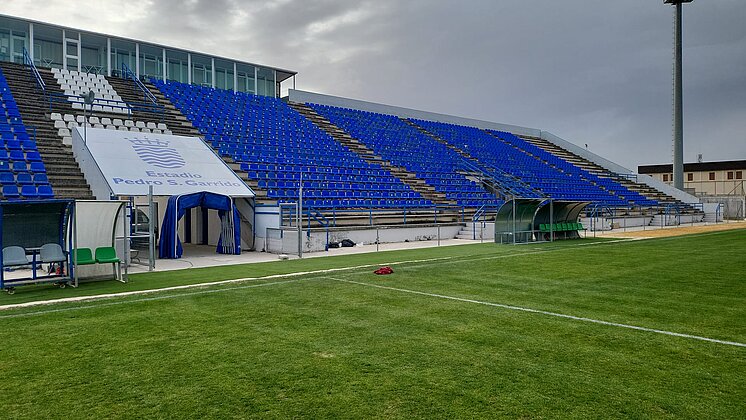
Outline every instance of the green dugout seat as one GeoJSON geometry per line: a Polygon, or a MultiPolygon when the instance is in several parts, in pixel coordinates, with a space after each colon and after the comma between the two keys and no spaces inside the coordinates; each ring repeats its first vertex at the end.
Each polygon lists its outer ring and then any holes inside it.
{"type": "Polygon", "coordinates": [[[101,264],[110,263],[120,263],[120,261],[116,254],[116,250],[112,247],[98,247],[95,252],[95,258],[96,262],[101,264]]]}
{"type": "Polygon", "coordinates": [[[117,280],[121,280],[121,260],[117,257],[115,247],[97,247],[95,253],[95,259],[97,263],[102,264],[111,264],[115,270],[117,280]]]}
{"type": "Polygon", "coordinates": [[[77,265],[88,265],[97,264],[93,256],[92,250],[89,248],[78,248],[73,251],[75,256],[73,261],[77,265]]]}

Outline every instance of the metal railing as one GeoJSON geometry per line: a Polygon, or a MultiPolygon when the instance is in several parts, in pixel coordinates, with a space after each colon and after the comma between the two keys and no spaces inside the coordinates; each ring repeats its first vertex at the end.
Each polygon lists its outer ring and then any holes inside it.
{"type": "Polygon", "coordinates": [[[504,197],[523,197],[528,198],[537,197],[543,197],[540,193],[534,190],[528,185],[523,183],[508,173],[496,167],[485,167],[478,165],[469,159],[462,157],[462,169],[468,171],[475,172],[482,177],[487,179],[504,197]]]}
{"type": "Polygon", "coordinates": [[[628,180],[636,183],[638,182],[638,178],[637,174],[631,173],[610,173],[613,175],[619,178],[627,179],[628,180]]]}
{"type": "MultiPolygon", "coordinates": [[[[440,214],[442,219],[444,212],[451,211],[458,216],[459,222],[463,223],[466,219],[465,215],[468,209],[475,208],[466,206],[454,205],[414,206],[410,207],[404,206],[388,207],[372,206],[365,208],[316,207],[312,206],[308,207],[304,206],[303,213],[305,216],[309,212],[316,212],[323,215],[325,220],[329,223],[329,227],[337,227],[337,218],[347,215],[355,215],[368,218],[368,226],[374,226],[374,218],[386,216],[389,217],[400,215],[402,219],[402,224],[411,224],[411,218],[415,216],[421,216],[418,218],[421,223],[423,215],[432,217],[433,223],[438,223],[438,218],[440,214]]],[[[280,215],[281,221],[285,227],[292,226],[292,222],[296,216],[296,203],[285,202],[280,204],[280,215]]]]}
{"type": "MultiPolygon", "coordinates": [[[[161,121],[164,121],[165,109],[163,106],[144,103],[118,101],[109,99],[95,98],[91,105],[83,105],[88,112],[105,112],[102,107],[108,107],[112,108],[112,113],[121,114],[132,118],[132,113],[136,111],[153,114],[161,121]]],[[[54,104],[68,104],[75,103],[79,97],[62,93],[51,92],[47,90],[44,95],[49,105],[49,110],[53,111],[54,104]],[[75,100],[70,99],[75,98],[75,100]]]]}
{"type": "Polygon", "coordinates": [[[38,70],[30,56],[26,48],[24,46],[23,51],[24,64],[30,68],[33,77],[37,85],[42,91],[46,91],[46,86],[41,75],[38,70]]]}
{"type": "Polygon", "coordinates": [[[480,226],[480,239],[483,239],[482,231],[486,225],[486,217],[489,212],[494,210],[495,215],[499,209],[499,206],[485,204],[479,207],[472,217],[472,221],[473,239],[475,240],[477,239],[476,230],[476,226],[479,222],[480,226]]]}
{"type": "Polygon", "coordinates": [[[150,102],[155,105],[159,105],[157,99],[153,94],[142,82],[130,68],[123,62],[121,66],[122,74],[123,78],[132,80],[137,88],[143,93],[145,100],[150,102]]]}

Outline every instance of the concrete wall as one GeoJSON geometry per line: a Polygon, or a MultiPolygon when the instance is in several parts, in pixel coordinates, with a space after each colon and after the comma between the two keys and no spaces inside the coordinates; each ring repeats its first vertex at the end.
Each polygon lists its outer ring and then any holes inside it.
{"type": "MultiPolygon", "coordinates": [[[[344,239],[349,239],[358,244],[374,244],[377,237],[380,243],[392,243],[437,240],[439,233],[442,240],[455,238],[464,225],[457,224],[453,225],[433,225],[408,227],[404,226],[388,227],[369,227],[345,229],[339,228],[328,232],[328,242],[340,242],[344,239]]],[[[303,237],[303,252],[325,251],[327,242],[327,232],[323,230],[311,231],[310,238],[304,230],[303,237]]],[[[297,248],[297,234],[293,231],[285,231],[282,247],[285,253],[294,253],[297,248]]]]}

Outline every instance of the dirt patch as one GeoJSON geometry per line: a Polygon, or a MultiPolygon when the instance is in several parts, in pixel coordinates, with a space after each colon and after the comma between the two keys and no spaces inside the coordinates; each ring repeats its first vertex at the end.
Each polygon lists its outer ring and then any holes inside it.
{"type": "Polygon", "coordinates": [[[653,238],[678,236],[690,234],[712,232],[739,229],[746,229],[746,221],[740,221],[738,222],[732,222],[707,225],[674,227],[661,229],[652,228],[648,230],[644,230],[623,232],[622,231],[606,232],[603,237],[624,238],[653,238]]]}

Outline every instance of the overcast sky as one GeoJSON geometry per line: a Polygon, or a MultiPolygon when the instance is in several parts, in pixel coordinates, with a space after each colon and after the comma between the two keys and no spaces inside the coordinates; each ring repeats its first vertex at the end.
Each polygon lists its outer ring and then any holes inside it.
{"type": "MultiPolygon", "coordinates": [[[[407,0],[352,1],[348,0],[160,0],[156,1],[4,0],[0,6],[1,13],[176,46],[298,71],[297,85],[299,89],[546,130],[633,169],[640,164],[671,162],[672,44],[673,8],[658,0],[487,0],[481,1],[407,0]]],[[[697,0],[685,6],[684,29],[685,161],[694,161],[700,152],[706,160],[746,159],[746,3],[742,0],[697,0]]]]}

